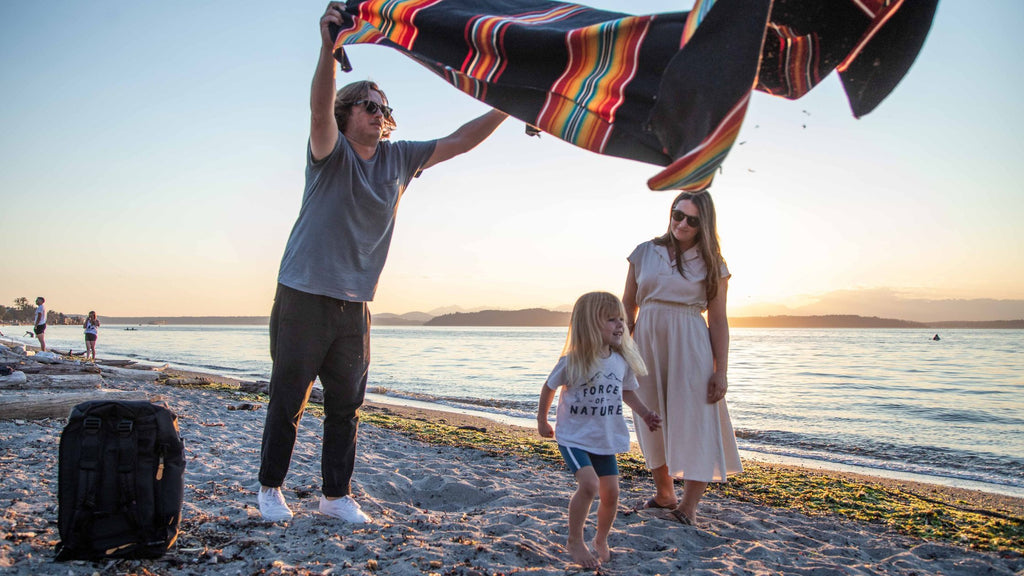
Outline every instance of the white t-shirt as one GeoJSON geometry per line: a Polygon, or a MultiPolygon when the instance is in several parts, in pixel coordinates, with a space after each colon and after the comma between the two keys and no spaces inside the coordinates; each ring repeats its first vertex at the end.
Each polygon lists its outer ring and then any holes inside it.
{"type": "Polygon", "coordinates": [[[39,304],[35,311],[35,315],[34,319],[35,325],[46,325],[46,316],[47,316],[44,304],[39,304]]]}
{"type": "Polygon", "coordinates": [[[584,382],[567,383],[567,357],[560,358],[545,384],[554,391],[561,387],[556,413],[555,437],[560,445],[582,449],[594,454],[607,455],[628,452],[630,448],[630,438],[623,411],[622,391],[634,390],[639,387],[635,374],[620,354],[613,352],[608,358],[600,359],[584,382]]]}

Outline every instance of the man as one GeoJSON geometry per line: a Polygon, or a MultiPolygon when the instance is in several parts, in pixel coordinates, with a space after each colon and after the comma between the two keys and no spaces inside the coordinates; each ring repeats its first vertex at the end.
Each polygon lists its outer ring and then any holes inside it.
{"type": "Polygon", "coordinates": [[[40,296],[35,301],[37,306],[34,315],[34,333],[39,342],[40,350],[44,352],[46,351],[45,339],[45,334],[47,319],[47,313],[44,305],[45,299],[40,296]]]}
{"type": "Polygon", "coordinates": [[[373,82],[355,82],[335,93],[333,41],[327,27],[341,23],[341,3],[331,2],[320,22],[321,50],[311,89],[311,122],[303,203],[283,255],[270,325],[270,345],[273,365],[261,455],[259,506],[264,521],[283,521],[293,517],[280,489],[288,470],[298,425],[315,378],[319,376],[324,389],[325,412],[321,468],[323,481],[319,512],[357,524],[371,521],[349,494],[355,457],[358,420],[356,412],[363,402],[369,361],[369,313],[366,305],[373,297],[390,244],[397,204],[406,186],[418,172],[470,150],[491,134],[507,115],[494,110],[466,124],[447,137],[427,142],[391,142],[387,140],[395,125],[385,93],[373,82]]]}

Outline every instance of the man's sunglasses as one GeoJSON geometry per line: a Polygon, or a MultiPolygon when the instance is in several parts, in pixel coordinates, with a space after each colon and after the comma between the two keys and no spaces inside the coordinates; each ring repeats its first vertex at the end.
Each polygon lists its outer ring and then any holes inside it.
{"type": "Polygon", "coordinates": [[[368,99],[361,99],[363,100],[358,100],[352,103],[353,106],[362,105],[368,114],[373,115],[380,111],[383,117],[390,120],[393,109],[388,106],[380,104],[368,99]]]}
{"type": "Polygon", "coordinates": [[[693,228],[697,228],[700,224],[700,220],[699,216],[689,215],[681,211],[677,210],[673,210],[671,214],[672,219],[676,222],[681,222],[685,219],[688,225],[693,228]]]}

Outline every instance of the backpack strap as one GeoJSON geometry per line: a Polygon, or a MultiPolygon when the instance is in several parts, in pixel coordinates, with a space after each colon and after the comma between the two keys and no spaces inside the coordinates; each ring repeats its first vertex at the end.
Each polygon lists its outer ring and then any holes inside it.
{"type": "Polygon", "coordinates": [[[96,501],[95,485],[97,477],[97,472],[100,462],[100,433],[102,425],[101,418],[94,416],[88,416],[83,419],[83,430],[81,455],[79,461],[79,490],[76,508],[83,508],[91,509],[95,507],[96,501]]]}
{"type": "Polygon", "coordinates": [[[121,509],[132,523],[134,528],[138,529],[139,523],[136,493],[136,480],[135,475],[138,444],[133,420],[125,418],[120,421],[117,426],[118,442],[118,463],[117,467],[119,494],[119,501],[121,509]]]}
{"type": "Polygon", "coordinates": [[[65,542],[61,543],[56,560],[66,560],[74,557],[83,534],[87,533],[92,523],[96,499],[96,489],[97,471],[100,464],[100,434],[102,426],[101,418],[94,416],[85,416],[82,421],[82,433],[78,472],[79,479],[70,528],[65,542]]]}

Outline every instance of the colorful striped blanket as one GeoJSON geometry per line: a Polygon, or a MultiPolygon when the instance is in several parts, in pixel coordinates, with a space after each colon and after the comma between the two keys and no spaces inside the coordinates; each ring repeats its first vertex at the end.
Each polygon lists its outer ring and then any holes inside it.
{"type": "Polygon", "coordinates": [[[665,167],[647,182],[652,190],[707,188],[734,143],[754,89],[794,100],[805,94],[836,68],[856,117],[868,113],[892,91],[916,58],[932,21],[937,0],[698,0],[691,11],[637,16],[597,10],[574,4],[536,0],[347,0],[344,24],[336,29],[335,54],[344,69],[350,70],[343,46],[370,42],[398,49],[462,91],[545,132],[593,152],[641,161],[665,167]]]}

